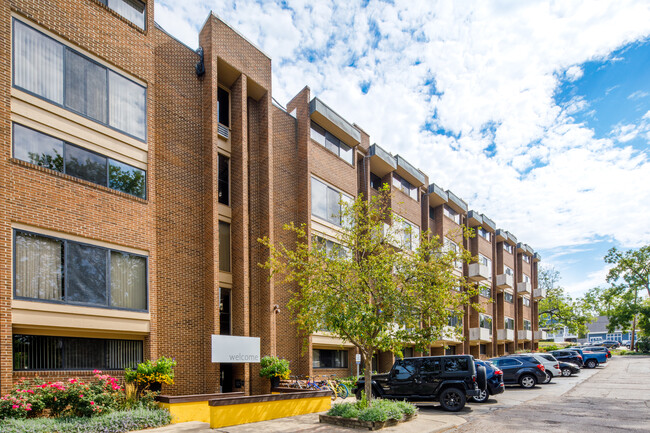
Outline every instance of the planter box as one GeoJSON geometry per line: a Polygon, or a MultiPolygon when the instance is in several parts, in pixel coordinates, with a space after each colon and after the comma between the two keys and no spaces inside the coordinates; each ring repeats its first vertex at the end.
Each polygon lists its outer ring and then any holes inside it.
{"type": "Polygon", "coordinates": [[[366,428],[373,431],[375,430],[379,430],[385,427],[389,427],[397,425],[397,424],[409,421],[415,418],[417,414],[410,416],[405,416],[400,420],[374,421],[364,421],[354,418],[345,418],[337,416],[321,415],[318,416],[320,423],[325,423],[343,427],[356,428],[366,428]]]}

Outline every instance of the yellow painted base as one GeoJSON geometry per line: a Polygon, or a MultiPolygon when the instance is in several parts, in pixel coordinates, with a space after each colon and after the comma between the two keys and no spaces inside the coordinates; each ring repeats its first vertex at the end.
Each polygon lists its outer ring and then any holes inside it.
{"type": "Polygon", "coordinates": [[[209,407],[210,411],[210,428],[218,428],[256,422],[299,415],[326,411],[331,408],[331,398],[328,396],[322,397],[260,402],[209,407]]]}
{"type": "Polygon", "coordinates": [[[171,424],[194,421],[198,421],[208,423],[210,422],[210,407],[207,400],[203,401],[178,403],[159,403],[160,406],[168,410],[172,416],[171,424]]]}

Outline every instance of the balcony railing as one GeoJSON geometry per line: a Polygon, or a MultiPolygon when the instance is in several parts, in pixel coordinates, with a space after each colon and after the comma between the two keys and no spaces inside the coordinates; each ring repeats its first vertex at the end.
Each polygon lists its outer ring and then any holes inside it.
{"type": "Polygon", "coordinates": [[[455,329],[454,327],[450,326],[445,326],[443,329],[443,334],[441,338],[441,341],[447,342],[458,343],[461,341],[460,337],[456,334],[455,329]]]}
{"type": "Polygon", "coordinates": [[[499,342],[508,341],[514,341],[515,331],[511,329],[498,329],[497,332],[497,339],[499,342]]]}
{"type": "Polygon", "coordinates": [[[518,340],[521,341],[531,341],[532,339],[532,334],[533,334],[532,330],[519,330],[518,333],[518,340]]]}
{"type": "Polygon", "coordinates": [[[470,332],[469,339],[472,341],[477,341],[488,342],[492,341],[491,329],[488,329],[479,327],[477,328],[470,328],[470,332]]]}
{"type": "Polygon", "coordinates": [[[496,278],[496,286],[499,291],[501,291],[505,289],[510,289],[514,287],[514,278],[512,275],[506,274],[499,274],[496,278]]]}
{"type": "Polygon", "coordinates": [[[520,296],[526,295],[530,295],[531,293],[531,283],[529,282],[520,282],[518,283],[517,284],[517,294],[520,296]]]}
{"type": "Polygon", "coordinates": [[[543,330],[537,330],[539,331],[534,331],[534,336],[535,340],[545,340],[549,337],[547,337],[547,332],[543,330]]]}
{"type": "Polygon", "coordinates": [[[533,290],[533,298],[537,300],[538,299],[542,299],[546,297],[546,289],[544,288],[538,288],[533,290]]]}
{"type": "Polygon", "coordinates": [[[488,266],[481,263],[473,263],[469,265],[469,279],[473,281],[483,281],[491,278],[491,271],[488,266]]]}

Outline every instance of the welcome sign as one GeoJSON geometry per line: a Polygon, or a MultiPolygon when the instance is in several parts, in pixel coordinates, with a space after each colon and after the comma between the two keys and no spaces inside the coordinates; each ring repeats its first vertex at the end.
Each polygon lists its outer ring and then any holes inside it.
{"type": "Polygon", "coordinates": [[[225,335],[211,335],[211,341],[212,345],[211,350],[211,359],[213,363],[260,363],[260,337],[254,337],[233,336],[225,335]]]}

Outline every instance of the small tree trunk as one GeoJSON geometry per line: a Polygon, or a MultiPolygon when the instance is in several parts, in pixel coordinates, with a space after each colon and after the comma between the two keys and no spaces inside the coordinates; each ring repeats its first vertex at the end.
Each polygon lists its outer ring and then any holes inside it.
{"type": "Polygon", "coordinates": [[[632,330],[631,341],[631,349],[632,351],[636,351],[636,347],[635,343],[636,337],[636,313],[633,318],[632,330]]]}
{"type": "Polygon", "coordinates": [[[369,402],[372,398],[372,354],[369,356],[364,356],[364,375],[365,383],[364,390],[369,402]]]}

